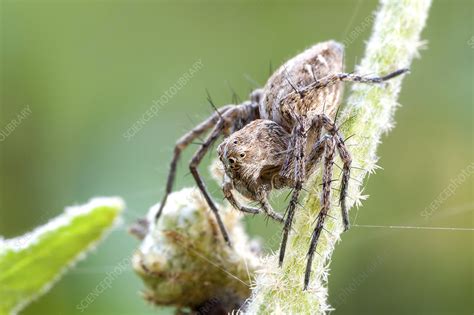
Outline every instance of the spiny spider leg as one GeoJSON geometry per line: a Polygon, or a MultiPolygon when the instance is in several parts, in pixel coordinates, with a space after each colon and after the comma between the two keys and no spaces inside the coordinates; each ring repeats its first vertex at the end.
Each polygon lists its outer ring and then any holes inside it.
{"type": "Polygon", "coordinates": [[[214,202],[209,194],[197,168],[205,154],[207,153],[210,148],[221,135],[228,134],[230,129],[240,122],[240,117],[244,121],[248,120],[252,114],[252,104],[245,103],[238,106],[234,106],[227,110],[221,115],[219,113],[219,120],[212,131],[209,135],[206,140],[196,152],[190,161],[189,168],[200,190],[214,214],[224,239],[229,246],[232,246],[229,236],[218,212],[218,210],[214,202]]]}
{"type": "Polygon", "coordinates": [[[177,164],[180,158],[182,151],[186,149],[194,140],[198,138],[209,130],[214,127],[219,120],[220,115],[224,114],[233,105],[228,105],[219,109],[218,112],[215,112],[208,118],[193,129],[181,137],[176,143],[172,160],[171,160],[169,172],[167,180],[166,188],[165,193],[161,201],[159,209],[155,216],[155,221],[157,221],[161,215],[169,194],[172,192],[174,181],[176,173],[177,164]]]}
{"type": "Polygon", "coordinates": [[[206,140],[196,152],[192,158],[189,167],[192,174],[200,190],[214,214],[224,239],[227,244],[231,247],[231,242],[226,229],[218,212],[218,210],[214,202],[210,196],[202,179],[198,171],[197,167],[200,163],[202,159],[209,149],[212,144],[222,135],[225,126],[225,122],[222,117],[206,140]]]}
{"type": "Polygon", "coordinates": [[[364,77],[364,76],[351,73],[338,73],[329,75],[325,77],[321,78],[314,82],[304,87],[299,87],[298,91],[294,91],[287,95],[288,96],[294,93],[303,94],[308,91],[312,89],[323,89],[333,85],[339,82],[353,82],[371,84],[375,84],[382,83],[410,71],[409,69],[403,68],[390,73],[384,76],[380,77],[364,77]]]}
{"type": "Polygon", "coordinates": [[[314,255],[321,232],[324,226],[324,222],[330,208],[330,201],[333,166],[334,155],[335,151],[335,143],[334,136],[330,138],[326,138],[325,145],[325,151],[323,173],[323,186],[321,200],[321,209],[318,215],[317,223],[312,235],[309,249],[308,253],[308,257],[304,281],[304,290],[306,290],[308,286],[310,279],[312,263],[314,255]]]}
{"type": "Polygon", "coordinates": [[[258,117],[256,111],[258,104],[254,100],[259,95],[259,91],[255,91],[252,95],[252,101],[243,103],[239,105],[231,105],[225,106],[218,110],[210,117],[180,139],[176,144],[173,158],[171,162],[165,194],[155,218],[158,220],[163,210],[168,196],[172,189],[175,176],[177,163],[182,151],[197,138],[212,128],[214,128],[205,141],[195,153],[189,165],[190,170],[201,192],[215,216],[224,239],[229,246],[232,246],[227,232],[218,212],[217,208],[209,194],[197,168],[204,156],[215,142],[221,135],[228,136],[232,130],[239,128],[258,117]]]}
{"type": "Polygon", "coordinates": [[[343,163],[343,173],[341,182],[340,195],[339,201],[341,206],[341,211],[344,228],[344,231],[347,231],[350,227],[348,211],[346,204],[346,200],[348,185],[350,177],[350,171],[352,159],[348,151],[345,146],[343,138],[339,132],[337,127],[334,122],[332,122],[330,118],[324,114],[316,116],[313,121],[313,124],[320,125],[318,124],[322,123],[324,127],[334,138],[338,152],[343,163]]]}
{"type": "MultiPolygon", "coordinates": [[[[348,212],[346,202],[348,183],[350,176],[350,172],[351,158],[349,153],[344,144],[343,139],[335,125],[327,115],[323,114],[314,117],[310,127],[314,130],[318,137],[321,133],[321,129],[323,128],[329,133],[322,137],[318,142],[316,142],[308,156],[304,161],[304,167],[307,171],[311,170],[311,166],[317,165],[323,154],[325,147],[325,145],[331,141],[337,149],[343,163],[343,174],[341,184],[340,195],[339,202],[340,200],[342,218],[345,232],[349,229],[350,226],[348,212]]],[[[279,258],[279,265],[282,265],[284,259],[289,230],[290,232],[295,209],[299,196],[299,192],[303,187],[297,188],[298,182],[296,182],[295,189],[288,207],[288,215],[285,224],[279,258]]],[[[330,185],[333,180],[329,179],[330,182],[323,181],[323,192],[325,186],[330,185]]],[[[333,161],[331,161],[331,173],[332,171],[332,165],[333,161]]],[[[297,175],[299,170],[295,169],[297,175]]]]}
{"type": "Polygon", "coordinates": [[[350,155],[341,137],[336,137],[336,145],[340,156],[343,163],[343,167],[342,171],[343,173],[341,183],[339,203],[340,202],[341,209],[344,228],[344,231],[347,231],[350,227],[348,211],[346,204],[347,190],[350,177],[351,165],[352,160],[350,155]]]}
{"type": "MultiPolygon", "coordinates": [[[[312,165],[316,165],[319,161],[323,155],[324,151],[324,147],[326,143],[326,141],[332,137],[331,135],[324,135],[320,140],[315,143],[310,153],[306,159],[305,165],[307,166],[312,165]],[[309,164],[314,163],[316,164],[309,164]]],[[[289,213],[285,225],[284,230],[283,237],[280,249],[279,264],[281,266],[283,262],[285,254],[286,246],[287,241],[289,232],[291,228],[291,223],[293,219],[294,213],[294,206],[291,214],[291,218],[289,213]]],[[[294,202],[296,207],[297,200],[299,195],[299,192],[297,196],[293,193],[292,198],[292,202],[294,202]],[[293,201],[293,197],[297,198],[293,201]]],[[[302,190],[302,184],[300,188],[302,190]]],[[[295,192],[297,189],[295,186],[295,192]]],[[[320,129],[322,126],[320,124],[320,129]]]]}
{"type": "MultiPolygon", "coordinates": [[[[283,230],[283,235],[279,257],[279,265],[282,266],[285,254],[288,237],[291,227],[299,197],[305,177],[304,157],[304,153],[306,146],[306,137],[303,125],[298,123],[293,129],[291,142],[294,146],[293,157],[294,177],[294,190],[289,204],[287,210],[287,216],[283,230]]],[[[284,162],[289,164],[284,166],[281,171],[285,172],[291,164],[288,159],[284,162]]]]}

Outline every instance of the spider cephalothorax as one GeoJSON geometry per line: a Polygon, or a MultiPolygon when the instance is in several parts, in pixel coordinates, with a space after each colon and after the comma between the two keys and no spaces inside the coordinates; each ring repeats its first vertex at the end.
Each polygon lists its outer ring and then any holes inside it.
{"type": "Polygon", "coordinates": [[[279,174],[282,167],[286,156],[285,152],[289,143],[289,134],[279,125],[273,121],[257,119],[253,121],[238,131],[232,134],[220,144],[217,151],[220,159],[224,166],[225,176],[223,187],[224,194],[227,200],[229,200],[235,208],[245,212],[256,213],[261,211],[257,208],[242,207],[232,194],[232,190],[234,189],[247,198],[254,201],[258,202],[260,206],[270,217],[279,221],[284,221],[280,215],[273,211],[268,201],[268,195],[273,188],[290,187],[289,179],[284,177],[279,174]]]}
{"type": "Polygon", "coordinates": [[[407,71],[406,69],[397,70],[383,77],[366,77],[343,72],[343,46],[333,40],[315,45],[283,64],[270,78],[263,89],[255,90],[250,96],[250,100],[238,105],[228,105],[220,108],[210,117],[181,138],[176,144],[166,187],[166,191],[156,216],[159,218],[173,185],[177,162],[183,150],[197,138],[211,130],[209,134],[194,155],[189,165],[191,173],[214,214],[225,241],[230,245],[230,240],[214,203],[197,169],[203,157],[220,136],[224,136],[225,140],[218,148],[218,154],[224,165],[225,173],[223,188],[225,198],[238,210],[249,213],[258,213],[262,210],[269,216],[278,221],[285,221],[280,252],[280,266],[283,261],[288,237],[301,190],[305,181],[318,163],[322,160],[323,181],[322,185],[321,208],[311,240],[308,256],[308,261],[304,288],[308,286],[312,259],[326,217],[330,208],[330,198],[332,171],[335,155],[339,155],[343,163],[343,173],[340,190],[340,201],[343,221],[345,229],[349,228],[349,223],[345,200],[350,171],[351,158],[335,122],[335,117],[342,92],[342,81],[349,81],[363,83],[381,83],[407,71]],[[293,191],[286,213],[285,219],[273,210],[267,198],[271,190],[290,186],[293,191]],[[232,193],[234,189],[252,201],[258,202],[259,208],[242,205],[235,199],[232,193]]]}

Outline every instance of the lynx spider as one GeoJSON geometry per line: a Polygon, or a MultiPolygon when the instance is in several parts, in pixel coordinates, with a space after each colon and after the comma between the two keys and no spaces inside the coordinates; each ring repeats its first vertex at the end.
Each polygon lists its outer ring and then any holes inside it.
{"type": "Polygon", "coordinates": [[[225,174],[222,188],[225,198],[237,209],[246,213],[257,214],[262,210],[271,218],[284,224],[279,260],[280,267],[284,260],[286,245],[300,194],[304,183],[320,161],[323,160],[323,177],[321,201],[321,208],[311,239],[304,282],[304,290],[308,287],[311,271],[312,259],[329,209],[333,167],[336,151],[343,163],[339,202],[341,206],[343,224],[346,231],[349,227],[349,218],[345,202],[351,167],[351,157],[336,124],[338,106],[342,93],[342,82],[347,81],[372,84],[380,83],[407,72],[407,69],[400,69],[382,77],[368,77],[343,72],[343,45],[332,40],[315,45],[286,62],[270,77],[263,89],[258,89],[252,92],[249,100],[237,105],[227,105],[218,109],[208,118],[182,137],[176,143],[167,181],[166,190],[155,218],[158,220],[166,203],[167,198],[173,187],[177,163],[183,150],[197,138],[212,130],[191,159],[189,168],[199,188],[214,214],[225,241],[231,246],[230,239],[216,207],[198,171],[198,166],[207,152],[220,136],[224,136],[224,141],[218,146],[218,155],[224,166],[225,174]],[[286,219],[272,209],[268,199],[271,190],[290,186],[293,191],[286,213],[286,219]],[[259,204],[261,209],[240,204],[233,194],[234,189],[246,198],[259,204]]]}

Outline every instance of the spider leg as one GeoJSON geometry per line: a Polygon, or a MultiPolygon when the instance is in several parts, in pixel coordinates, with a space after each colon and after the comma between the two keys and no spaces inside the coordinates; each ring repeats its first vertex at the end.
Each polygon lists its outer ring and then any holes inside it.
{"type": "Polygon", "coordinates": [[[311,237],[310,246],[308,252],[308,257],[304,281],[304,290],[306,290],[308,286],[310,280],[311,270],[314,254],[316,250],[317,244],[322,231],[324,226],[324,222],[330,208],[331,182],[332,175],[333,169],[333,164],[335,149],[335,141],[333,137],[329,138],[326,138],[324,142],[325,144],[324,165],[323,172],[323,186],[321,200],[321,209],[318,215],[317,223],[315,228],[311,237]]]}
{"type": "Polygon", "coordinates": [[[316,120],[322,123],[322,124],[329,134],[333,135],[336,147],[343,163],[342,177],[339,201],[341,206],[341,211],[344,228],[344,232],[348,230],[350,226],[348,211],[346,204],[346,200],[348,185],[350,177],[350,172],[352,159],[347,149],[342,136],[339,132],[337,127],[333,121],[326,115],[322,114],[315,117],[316,120]]]}
{"type": "Polygon", "coordinates": [[[256,107],[254,103],[245,103],[238,106],[234,106],[221,115],[219,115],[219,120],[212,131],[208,136],[206,140],[194,154],[189,165],[189,169],[195,180],[197,185],[215,216],[224,239],[229,246],[231,246],[231,242],[227,232],[218,212],[218,210],[215,204],[206,188],[205,184],[197,168],[205,155],[209,150],[210,148],[221,135],[228,135],[230,130],[234,128],[239,124],[243,123],[243,121],[247,122],[251,119],[253,119],[256,107]]]}
{"type": "Polygon", "coordinates": [[[220,230],[226,243],[231,247],[231,242],[226,229],[218,212],[218,210],[214,202],[208,192],[205,184],[197,168],[205,154],[206,154],[210,147],[219,137],[224,131],[225,121],[221,118],[214,128],[213,130],[206,140],[196,152],[193,156],[189,165],[189,168],[195,180],[197,185],[209,206],[211,210],[214,214],[218,224],[220,230]]]}
{"type": "Polygon", "coordinates": [[[352,160],[350,155],[341,137],[336,137],[336,145],[340,156],[343,163],[342,176],[339,201],[341,206],[342,216],[344,227],[344,231],[347,231],[350,227],[348,211],[346,204],[347,190],[350,177],[351,165],[352,160]]]}
{"type": "Polygon", "coordinates": [[[234,105],[229,105],[221,108],[193,129],[184,135],[176,142],[172,159],[170,165],[165,192],[160,204],[160,207],[158,211],[155,216],[155,221],[157,221],[161,215],[169,194],[170,194],[173,188],[174,181],[176,173],[177,164],[180,158],[182,151],[184,150],[196,139],[213,127],[219,121],[219,117],[234,105]]]}
{"type": "Polygon", "coordinates": [[[369,84],[379,84],[398,76],[403,74],[409,71],[409,69],[404,68],[395,71],[383,76],[368,77],[351,73],[340,73],[332,74],[322,78],[320,78],[316,81],[304,87],[299,89],[298,93],[304,93],[311,89],[323,89],[333,85],[339,82],[353,82],[369,84]]]}
{"type": "Polygon", "coordinates": [[[339,82],[337,81],[354,82],[372,84],[382,83],[383,82],[405,73],[410,70],[405,68],[403,69],[399,69],[384,76],[380,77],[377,76],[373,77],[367,77],[351,73],[341,73],[332,75],[328,77],[328,81],[332,81],[339,82]]]}
{"type": "MultiPolygon", "coordinates": [[[[299,197],[305,176],[304,157],[304,153],[306,145],[306,138],[302,124],[298,124],[293,130],[292,135],[292,141],[294,148],[293,152],[290,152],[289,155],[293,154],[292,161],[287,158],[288,164],[294,166],[294,190],[289,204],[287,210],[287,215],[283,230],[283,235],[279,257],[279,265],[282,266],[285,254],[288,238],[299,197]]],[[[285,167],[281,169],[284,171],[285,167]]]]}

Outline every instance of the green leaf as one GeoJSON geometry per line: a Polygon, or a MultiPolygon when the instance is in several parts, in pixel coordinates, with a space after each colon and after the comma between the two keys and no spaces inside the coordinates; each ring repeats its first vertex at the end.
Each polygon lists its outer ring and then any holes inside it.
{"type": "Polygon", "coordinates": [[[6,240],[0,239],[0,314],[15,314],[34,299],[47,292],[58,279],[72,266],[80,259],[85,257],[85,252],[93,248],[118,221],[118,216],[124,207],[123,201],[119,198],[95,198],[84,205],[65,208],[65,212],[44,225],[37,228],[33,231],[17,238],[6,240]]]}

